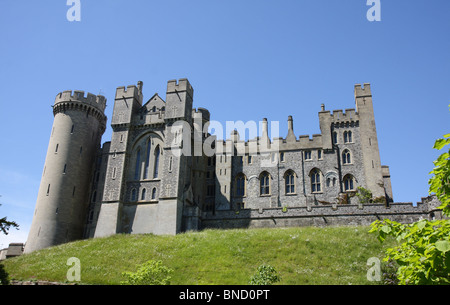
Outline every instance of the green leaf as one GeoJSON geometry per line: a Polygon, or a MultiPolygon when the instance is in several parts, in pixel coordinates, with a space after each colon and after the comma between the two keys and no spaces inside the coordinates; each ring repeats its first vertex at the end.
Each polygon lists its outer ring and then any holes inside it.
{"type": "Polygon", "coordinates": [[[426,223],[426,220],[422,220],[418,222],[417,225],[418,229],[421,230],[425,227],[426,223]]]}
{"type": "Polygon", "coordinates": [[[389,234],[391,231],[392,230],[390,226],[385,225],[381,227],[381,231],[382,231],[387,234],[389,234]]]}
{"type": "Polygon", "coordinates": [[[437,249],[442,252],[445,253],[448,251],[450,251],[450,242],[445,240],[437,241],[435,245],[436,245],[436,249],[437,249]]]}
{"type": "Polygon", "coordinates": [[[438,150],[442,149],[445,145],[450,144],[450,139],[437,139],[434,144],[433,148],[438,150]]]}

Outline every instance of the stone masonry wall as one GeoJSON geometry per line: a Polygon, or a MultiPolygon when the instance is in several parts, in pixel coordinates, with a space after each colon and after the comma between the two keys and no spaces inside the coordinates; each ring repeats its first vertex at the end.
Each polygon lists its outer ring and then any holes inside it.
{"type": "Polygon", "coordinates": [[[430,219],[434,217],[437,208],[440,204],[436,197],[429,197],[425,198],[415,206],[411,203],[391,203],[388,208],[382,204],[339,204],[316,206],[280,208],[269,208],[247,209],[232,211],[217,211],[214,215],[210,213],[204,213],[202,216],[202,228],[241,228],[274,227],[311,226],[346,225],[369,225],[376,220],[381,220],[386,218],[403,223],[409,223],[423,219],[430,219]]]}

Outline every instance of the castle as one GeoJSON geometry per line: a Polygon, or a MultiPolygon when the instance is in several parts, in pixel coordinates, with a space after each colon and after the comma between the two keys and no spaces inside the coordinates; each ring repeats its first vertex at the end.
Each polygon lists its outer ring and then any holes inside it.
{"type": "Polygon", "coordinates": [[[156,93],[144,104],[143,83],[117,88],[111,122],[113,138],[101,146],[101,138],[106,128],[105,97],[79,91],[65,91],[57,95],[53,108],[54,120],[33,220],[25,248],[28,252],[79,239],[106,236],[118,233],[131,233],[176,234],[180,232],[205,228],[263,227],[341,224],[368,224],[374,220],[387,217],[402,221],[413,221],[423,217],[435,217],[437,203],[435,199],[425,198],[416,207],[409,203],[394,203],[388,166],[381,166],[370,84],[355,85],[354,90],[356,109],[327,111],[322,103],[319,114],[320,134],[295,136],[292,119],[289,115],[287,136],[269,138],[267,119],[260,122],[261,134],[253,139],[241,140],[240,136],[251,125],[244,125],[244,130],[233,129],[229,139],[221,140],[207,132],[211,115],[206,108],[193,108],[193,88],[187,79],[168,80],[165,101],[156,93]],[[361,203],[355,193],[358,186],[371,190],[376,203],[361,203]]]}

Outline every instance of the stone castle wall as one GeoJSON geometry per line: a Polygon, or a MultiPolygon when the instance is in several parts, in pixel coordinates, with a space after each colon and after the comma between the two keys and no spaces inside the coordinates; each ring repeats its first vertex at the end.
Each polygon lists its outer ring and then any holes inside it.
{"type": "Polygon", "coordinates": [[[219,228],[223,229],[240,228],[279,227],[308,226],[351,225],[362,225],[367,226],[376,220],[388,219],[404,223],[411,223],[423,219],[430,219],[441,218],[442,216],[437,208],[440,204],[436,196],[423,198],[421,202],[414,205],[411,203],[392,203],[387,207],[383,204],[344,204],[318,205],[302,207],[274,208],[246,209],[234,211],[216,211],[214,214],[210,213],[202,213],[201,218],[202,228],[219,228]]]}

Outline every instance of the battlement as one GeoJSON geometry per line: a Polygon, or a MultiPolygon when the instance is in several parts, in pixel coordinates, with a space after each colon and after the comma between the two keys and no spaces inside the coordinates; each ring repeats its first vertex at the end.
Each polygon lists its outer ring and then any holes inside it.
{"type": "Polygon", "coordinates": [[[299,140],[300,148],[318,148],[322,147],[322,135],[320,134],[313,134],[311,139],[309,135],[301,135],[299,136],[299,140]]]}
{"type": "Polygon", "coordinates": [[[371,91],[370,83],[364,83],[362,88],[361,84],[355,84],[354,88],[355,92],[355,98],[360,97],[365,97],[372,96],[371,91]]]}
{"type": "Polygon", "coordinates": [[[85,97],[85,92],[76,90],[72,91],[71,90],[67,90],[58,94],[55,99],[55,106],[60,103],[74,102],[78,102],[87,104],[93,106],[98,109],[102,112],[106,109],[106,98],[101,95],[96,95],[89,93],[85,97]]]}
{"type": "Polygon", "coordinates": [[[205,108],[199,107],[198,109],[194,108],[192,111],[192,116],[193,118],[197,117],[201,117],[205,120],[209,121],[210,119],[210,112],[205,108]]]}
{"type": "Polygon", "coordinates": [[[167,83],[167,93],[172,93],[186,91],[191,97],[192,99],[193,95],[193,88],[189,82],[187,78],[183,78],[178,80],[169,80],[167,83]]]}
{"type": "Polygon", "coordinates": [[[333,110],[332,114],[329,110],[324,110],[319,112],[319,119],[327,118],[330,119],[330,123],[344,122],[353,121],[357,121],[359,120],[359,116],[355,109],[351,108],[352,109],[345,109],[345,111],[341,110],[333,110]]]}
{"type": "Polygon", "coordinates": [[[126,87],[124,86],[117,87],[116,92],[116,99],[120,99],[124,97],[129,98],[133,98],[134,96],[137,100],[138,99],[140,92],[139,93],[139,88],[135,85],[130,85],[126,87]]]}

